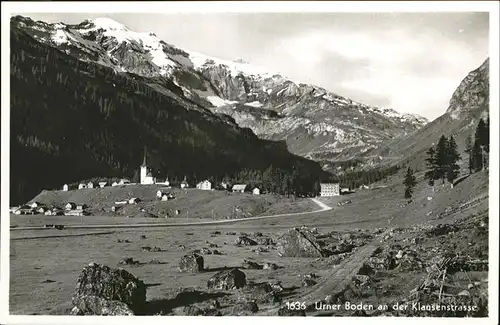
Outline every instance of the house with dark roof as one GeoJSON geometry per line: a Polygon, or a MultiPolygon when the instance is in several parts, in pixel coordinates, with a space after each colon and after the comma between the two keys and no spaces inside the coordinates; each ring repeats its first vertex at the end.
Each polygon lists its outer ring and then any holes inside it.
{"type": "Polygon", "coordinates": [[[247,186],[246,184],[234,184],[232,188],[232,192],[237,192],[244,193],[247,186]]]}

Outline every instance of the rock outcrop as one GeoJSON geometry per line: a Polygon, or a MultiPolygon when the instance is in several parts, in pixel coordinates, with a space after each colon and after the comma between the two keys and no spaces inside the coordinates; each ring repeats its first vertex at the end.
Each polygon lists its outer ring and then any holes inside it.
{"type": "Polygon", "coordinates": [[[306,229],[293,228],[288,231],[280,237],[278,238],[277,249],[279,255],[285,257],[321,257],[325,256],[325,253],[320,246],[313,233],[312,233],[306,229]]]}
{"type": "Polygon", "coordinates": [[[71,312],[75,314],[96,315],[123,315],[132,313],[139,313],[144,309],[146,301],[146,287],[144,283],[125,270],[121,269],[113,269],[104,265],[91,263],[83,269],[78,278],[72,299],[73,306],[76,308],[71,312]]]}
{"type": "Polygon", "coordinates": [[[247,285],[246,276],[243,272],[236,268],[234,268],[230,270],[223,270],[215,274],[208,280],[207,285],[208,289],[225,290],[229,290],[241,288],[247,285]]]}
{"type": "Polygon", "coordinates": [[[204,260],[202,256],[195,253],[191,253],[182,257],[181,258],[179,262],[179,271],[182,272],[193,272],[191,273],[201,272],[204,268],[204,260]]]}

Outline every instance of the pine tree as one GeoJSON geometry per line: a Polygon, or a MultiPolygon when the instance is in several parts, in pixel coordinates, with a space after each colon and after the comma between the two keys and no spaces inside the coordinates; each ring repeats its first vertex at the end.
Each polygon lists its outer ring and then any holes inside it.
{"type": "Polygon", "coordinates": [[[316,196],[319,195],[320,191],[320,184],[319,180],[316,180],[314,183],[313,187],[314,193],[316,196]]]}
{"type": "Polygon", "coordinates": [[[484,149],[487,153],[489,150],[489,128],[482,118],[480,119],[476,128],[475,139],[475,141],[479,141],[479,145],[484,147],[484,149]]]}
{"type": "Polygon", "coordinates": [[[469,174],[472,174],[473,168],[474,168],[472,150],[472,137],[469,135],[466,139],[465,148],[464,152],[467,153],[468,157],[468,164],[469,174]]]}
{"type": "Polygon", "coordinates": [[[486,122],[485,123],[484,140],[485,150],[488,154],[489,152],[489,145],[490,141],[489,137],[490,125],[490,120],[488,115],[486,122]]]}
{"type": "Polygon", "coordinates": [[[427,166],[429,170],[425,173],[425,178],[428,179],[428,183],[430,186],[434,186],[434,182],[437,177],[436,176],[436,171],[437,167],[436,162],[436,153],[433,147],[430,147],[427,152],[428,157],[426,158],[427,166]]]}
{"type": "Polygon", "coordinates": [[[487,164],[486,158],[489,151],[489,121],[487,125],[482,118],[480,119],[476,128],[474,139],[474,144],[472,148],[473,160],[473,166],[475,172],[482,170],[487,164]]]}
{"type": "Polygon", "coordinates": [[[472,156],[473,172],[477,172],[483,169],[483,159],[482,146],[481,146],[479,141],[475,140],[472,149],[472,156]]]}
{"type": "Polygon", "coordinates": [[[453,137],[454,136],[451,136],[448,141],[447,150],[447,159],[448,165],[446,175],[447,180],[452,184],[451,186],[453,187],[453,181],[457,178],[459,174],[460,168],[457,163],[460,159],[461,158],[458,152],[457,145],[453,137]]]}
{"type": "Polygon", "coordinates": [[[409,167],[408,167],[403,184],[405,185],[405,192],[404,197],[407,199],[411,199],[413,192],[413,188],[415,187],[416,183],[416,179],[414,175],[413,170],[409,167]]]}
{"type": "Polygon", "coordinates": [[[446,178],[446,174],[448,169],[448,141],[446,137],[442,135],[436,147],[435,160],[436,169],[435,170],[435,179],[441,179],[443,185],[446,178]]]}

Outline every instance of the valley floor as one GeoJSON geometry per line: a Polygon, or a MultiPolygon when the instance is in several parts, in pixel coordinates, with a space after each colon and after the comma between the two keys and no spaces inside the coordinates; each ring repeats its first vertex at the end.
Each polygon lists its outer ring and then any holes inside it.
{"type": "MultiPolygon", "coordinates": [[[[264,282],[280,282],[285,289],[282,295],[282,306],[291,301],[323,299],[324,289],[342,294],[343,303],[389,304],[408,300],[411,292],[418,292],[421,301],[438,302],[429,283],[432,269],[441,265],[436,259],[451,253],[471,257],[467,260],[455,260],[461,268],[443,280],[431,278],[433,285],[444,287],[439,298],[444,301],[456,298],[460,290],[468,290],[469,304],[473,303],[484,307],[484,294],[487,290],[488,218],[487,175],[477,174],[466,179],[452,189],[446,186],[437,186],[433,191],[420,181],[411,204],[403,200],[400,180],[390,180],[377,189],[363,191],[347,196],[320,199],[321,203],[331,206],[332,210],[309,214],[299,214],[277,218],[245,220],[230,224],[131,229],[93,230],[75,229],[11,230],[10,283],[10,314],[68,314],[71,306],[71,298],[80,270],[91,262],[124,268],[147,284],[147,299],[150,303],[150,314],[183,314],[181,306],[170,308],[177,293],[187,288],[207,293],[206,283],[215,272],[225,267],[238,267],[247,275],[247,281],[264,282]],[[255,231],[275,240],[288,228],[303,226],[318,228],[319,235],[326,244],[338,246],[340,238],[355,238],[360,243],[343,253],[321,258],[280,257],[272,245],[243,246],[235,245],[235,240],[244,233],[256,236],[255,231]],[[216,246],[222,255],[204,255],[206,271],[194,274],[178,273],[178,260],[192,250],[216,246]],[[245,258],[259,263],[272,262],[282,267],[276,270],[251,269],[245,266],[245,258]],[[397,254],[415,257],[398,260],[397,265],[378,268],[377,260],[394,259],[397,254]],[[309,287],[300,286],[308,273],[315,273],[318,284],[309,287]],[[126,256],[139,261],[138,265],[120,265],[119,261],[126,256]],[[143,252],[142,246],[161,247],[161,252],[143,252]],[[372,265],[371,272],[362,271],[365,264],[372,265]],[[351,282],[351,277],[358,277],[364,281],[351,282]]],[[[218,298],[223,314],[229,314],[240,293],[236,290],[218,298]]],[[[276,305],[261,303],[258,314],[276,315],[276,305]]],[[[325,312],[331,315],[353,315],[352,311],[341,310],[336,312],[325,312]]],[[[414,311],[407,316],[421,316],[424,312],[414,311]]],[[[308,315],[322,314],[318,311],[308,311],[308,315]]],[[[199,298],[185,304],[201,303],[199,298]]]]}

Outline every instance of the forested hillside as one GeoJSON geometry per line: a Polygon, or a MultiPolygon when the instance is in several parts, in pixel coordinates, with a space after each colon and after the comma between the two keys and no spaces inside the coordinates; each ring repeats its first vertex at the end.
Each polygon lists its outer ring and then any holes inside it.
{"type": "Polygon", "coordinates": [[[157,177],[181,177],[186,176],[200,180],[206,177],[222,177],[227,174],[234,175],[243,169],[264,170],[271,165],[298,175],[296,189],[300,191],[310,191],[322,172],[320,166],[316,163],[289,153],[284,143],[260,140],[248,129],[242,129],[229,117],[216,115],[183,97],[174,84],[169,91],[159,91],[145,82],[143,78],[89,62],[80,61],[52,47],[40,43],[19,29],[11,28],[11,204],[18,204],[31,198],[43,189],[59,188],[65,183],[101,176],[133,177],[142,161],[144,146],[148,147],[148,163],[157,177]]]}

